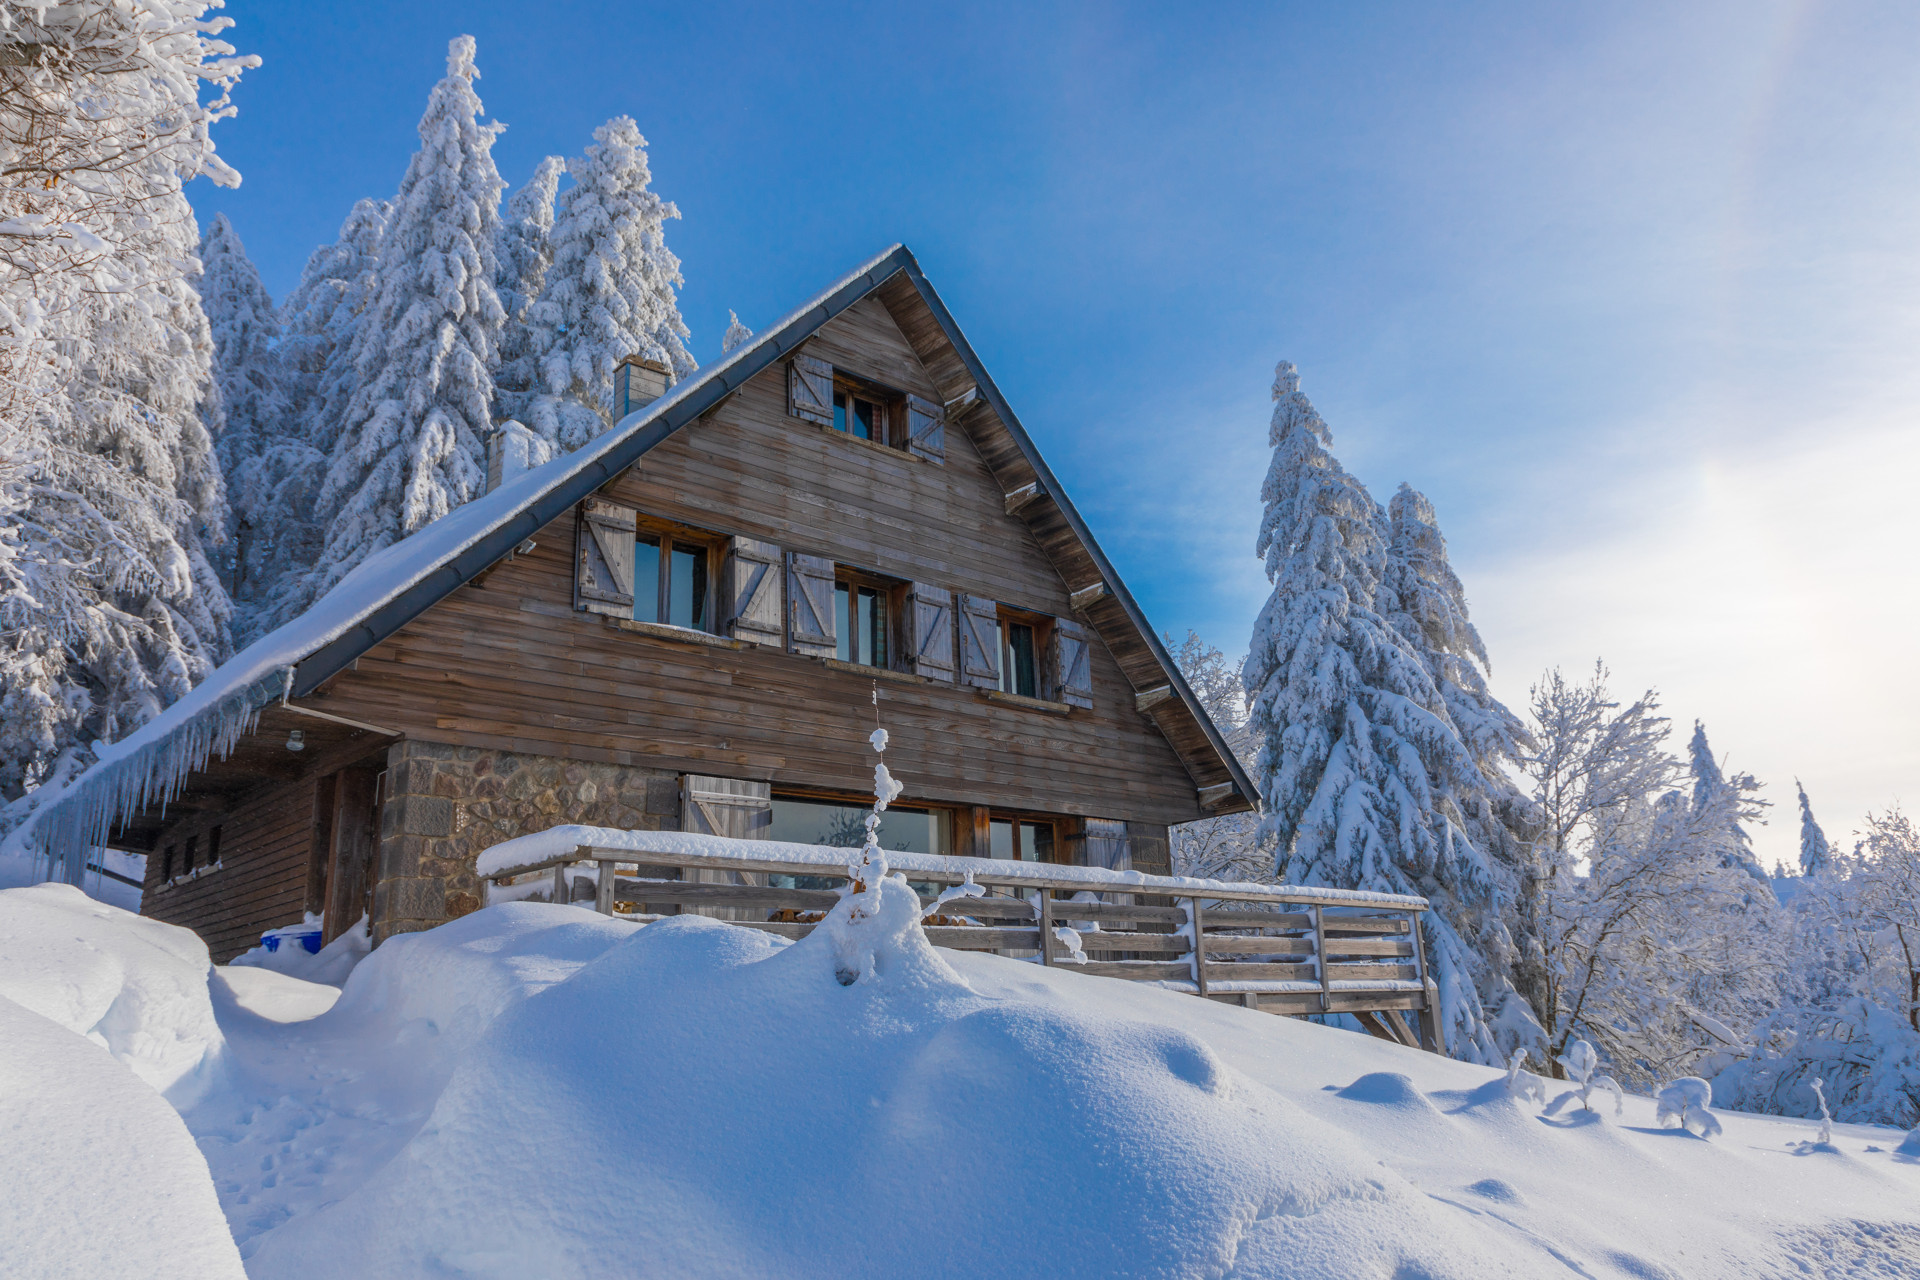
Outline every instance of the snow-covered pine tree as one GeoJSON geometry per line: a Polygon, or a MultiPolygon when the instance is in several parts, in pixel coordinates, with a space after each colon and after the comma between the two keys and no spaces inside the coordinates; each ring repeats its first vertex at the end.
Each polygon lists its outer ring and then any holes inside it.
{"type": "Polygon", "coordinates": [[[729,325],[723,336],[722,343],[723,356],[730,353],[753,336],[753,331],[741,322],[735,312],[729,310],[729,325]]]}
{"type": "MultiPolygon", "coordinates": [[[[194,0],[149,0],[136,8],[97,0],[53,6],[8,5],[7,43],[35,54],[0,71],[0,165],[13,177],[0,188],[0,424],[7,451],[4,482],[10,517],[0,622],[9,639],[0,666],[0,793],[12,800],[69,775],[91,758],[94,742],[119,738],[179,697],[227,655],[229,604],[208,555],[224,538],[228,515],[219,468],[199,407],[210,397],[212,340],[198,297],[188,282],[199,235],[181,184],[203,172],[230,186],[239,177],[214,156],[208,127],[230,113],[226,92],[253,58],[240,58],[216,36],[228,23],[194,0]],[[202,103],[198,90],[210,82],[218,97],[202,103]]],[[[11,807],[5,820],[17,837],[40,792],[11,807]]]]}
{"type": "Polygon", "coordinates": [[[540,297],[551,261],[556,192],[567,165],[563,157],[547,156],[538,164],[530,180],[510,197],[498,247],[498,292],[507,318],[496,364],[496,416],[516,419],[527,413],[527,399],[535,387],[537,360],[544,350],[536,349],[539,340],[551,335],[536,333],[527,326],[531,309],[540,297]]]}
{"type": "Polygon", "coordinates": [[[1441,989],[1440,1025],[1450,1054],[1480,1062],[1504,1061],[1487,1029],[1476,989],[1475,964],[1448,913],[1453,905],[1481,911],[1495,894],[1495,874],[1459,821],[1452,797],[1480,788],[1478,768],[1448,719],[1445,704],[1419,654],[1377,609],[1389,533],[1385,513],[1331,455],[1329,429],[1302,392],[1292,364],[1277,366],[1270,440],[1275,453],[1262,492],[1265,509],[1257,545],[1275,589],[1257,621],[1243,674],[1252,733],[1261,741],[1254,774],[1266,809],[1261,833],[1274,841],[1277,874],[1289,881],[1424,895],[1438,899],[1427,934],[1431,972],[1441,989]]]}
{"type": "Polygon", "coordinates": [[[1389,536],[1378,608],[1421,658],[1446,707],[1450,722],[1470,753],[1479,772],[1474,786],[1460,788],[1452,797],[1470,842],[1489,857],[1498,874],[1498,893],[1475,908],[1462,902],[1449,913],[1470,942],[1477,962],[1476,979],[1484,1008],[1497,1011],[1494,1028],[1504,1055],[1521,1046],[1544,1049],[1544,1035],[1513,985],[1516,961],[1540,953],[1542,923],[1539,910],[1542,875],[1535,850],[1538,821],[1529,802],[1507,772],[1531,743],[1524,724],[1493,695],[1486,678],[1489,661],[1484,643],[1470,618],[1464,586],[1451,566],[1433,505],[1424,495],[1403,482],[1389,504],[1389,536]]]}
{"type": "Polygon", "coordinates": [[[357,326],[351,355],[357,383],[335,442],[320,503],[327,534],[319,562],[302,579],[291,609],[318,598],[364,559],[479,494],[485,488],[484,439],[490,428],[494,388],[491,369],[505,316],[494,286],[501,183],[490,151],[501,126],[481,123],[482,104],[473,87],[475,43],[468,35],[450,42],[447,75],[433,90],[418,129],[422,142],[403,180],[381,243],[382,266],[377,295],[357,326]]]}
{"type": "Polygon", "coordinates": [[[577,448],[613,424],[613,372],[623,358],[633,354],[661,361],[680,380],[698,367],[683,343],[689,332],[680,317],[674,290],[683,282],[678,258],[665,246],[664,222],[680,213],[651,190],[645,140],[632,119],[621,115],[594,130],[595,144],[567,167],[575,183],[560,195],[552,233],[553,257],[529,323],[538,357],[538,385],[520,420],[562,452],[577,448]]]}
{"type": "Polygon", "coordinates": [[[1771,882],[1754,853],[1745,823],[1759,818],[1768,803],[1757,798],[1760,784],[1749,774],[1741,773],[1728,778],[1712,754],[1702,722],[1697,721],[1689,747],[1689,765],[1694,781],[1693,807],[1702,813],[1716,806],[1727,814],[1726,831],[1715,841],[1724,864],[1738,867],[1765,889],[1766,900],[1773,901],[1771,882]]]}
{"type": "Polygon", "coordinates": [[[224,214],[216,214],[200,243],[201,272],[194,282],[212,333],[214,382],[219,394],[205,406],[228,491],[233,523],[224,559],[228,588],[236,606],[236,631],[244,633],[250,604],[271,581],[263,570],[282,556],[279,543],[283,515],[271,505],[274,487],[270,478],[284,470],[283,445],[301,447],[299,425],[284,394],[277,342],[280,332],[279,314],[236,232],[224,214]]]}
{"type": "Polygon", "coordinates": [[[1826,870],[1831,861],[1831,848],[1822,828],[1812,812],[1809,799],[1803,785],[1795,778],[1801,817],[1800,848],[1800,864],[1802,876],[1815,877],[1826,870]]]}

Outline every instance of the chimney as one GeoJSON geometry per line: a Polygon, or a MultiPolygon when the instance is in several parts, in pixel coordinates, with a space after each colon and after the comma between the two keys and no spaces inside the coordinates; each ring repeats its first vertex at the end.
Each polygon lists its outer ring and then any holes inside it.
{"type": "Polygon", "coordinates": [[[665,364],[648,356],[628,355],[615,367],[613,403],[615,422],[664,396],[672,382],[671,369],[665,364]]]}
{"type": "Polygon", "coordinates": [[[487,444],[487,471],[486,492],[491,492],[528,470],[549,460],[552,452],[547,443],[531,430],[515,420],[507,420],[497,425],[487,444]]]}

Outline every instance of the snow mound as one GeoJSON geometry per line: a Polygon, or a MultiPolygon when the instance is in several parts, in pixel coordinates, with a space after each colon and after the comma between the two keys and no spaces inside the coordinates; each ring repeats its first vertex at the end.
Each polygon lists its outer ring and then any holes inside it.
{"type": "Polygon", "coordinates": [[[165,1101],[99,1048],[74,1032],[10,999],[0,998],[0,1194],[0,1276],[25,1277],[140,1277],[145,1280],[242,1280],[244,1273],[202,1157],[179,1116],[165,1101]]]}
{"type": "Polygon", "coordinates": [[[221,966],[214,971],[225,992],[240,1008],[272,1022],[286,1023],[310,1020],[331,1009],[341,994],[339,987],[304,980],[267,968],[221,966]]]}
{"type": "Polygon", "coordinates": [[[180,1109],[192,1105],[220,1083],[225,1045],[209,997],[210,955],[204,943],[189,930],[157,922],[94,900],[71,885],[49,883],[0,892],[0,994],[106,1049],[180,1109]]]}
{"type": "MultiPolygon", "coordinates": [[[[363,915],[353,926],[315,953],[308,952],[304,946],[290,940],[283,940],[271,951],[263,942],[230,961],[230,965],[272,971],[311,983],[321,983],[337,987],[344,984],[354,969],[372,950],[367,917],[363,915]]],[[[302,925],[274,931],[285,939],[296,932],[320,927],[321,919],[308,912],[302,925]]]]}
{"type": "MultiPolygon", "coordinates": [[[[265,1235],[248,1263],[255,1277],[358,1277],[370,1274],[628,1276],[636,1267],[677,1276],[1261,1275],[1266,1277],[1491,1276],[1528,1273],[1500,1239],[1461,1242],[1429,1200],[1352,1138],[1227,1066],[1203,1040],[1179,1028],[1083,1013],[1046,997],[983,996],[923,939],[910,889],[891,879],[841,901],[821,928],[796,944],[693,916],[647,925],[568,977],[504,1010],[461,1058],[429,1119],[398,1155],[349,1196],[265,1235]]],[[[356,972],[332,1020],[361,1008],[424,1010],[413,980],[436,960],[427,936],[386,963],[391,942],[356,972]]],[[[514,920],[523,948],[560,907],[510,903],[433,932],[475,922],[462,959],[477,959],[486,916],[514,920]]]]}

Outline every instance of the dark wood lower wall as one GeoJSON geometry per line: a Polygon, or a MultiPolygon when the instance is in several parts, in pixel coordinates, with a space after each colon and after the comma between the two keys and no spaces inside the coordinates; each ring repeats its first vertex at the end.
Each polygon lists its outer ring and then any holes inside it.
{"type": "Polygon", "coordinates": [[[199,866],[191,876],[171,884],[163,882],[163,848],[148,854],[141,913],[163,922],[193,929],[207,944],[215,963],[224,963],[257,944],[263,931],[301,922],[307,902],[307,882],[313,813],[313,780],[296,781],[256,794],[230,813],[186,817],[165,835],[165,843],[184,849],[187,838],[196,838],[198,849],[206,850],[214,827],[220,828],[217,866],[199,866]]]}

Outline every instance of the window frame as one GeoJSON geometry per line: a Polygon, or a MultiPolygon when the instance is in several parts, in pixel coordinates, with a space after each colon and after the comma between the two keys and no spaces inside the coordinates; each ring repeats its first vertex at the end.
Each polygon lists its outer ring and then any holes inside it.
{"type": "Polygon", "coordinates": [[[844,437],[903,453],[909,453],[905,441],[905,393],[896,389],[849,372],[835,366],[830,407],[834,420],[826,429],[844,437]],[[855,400],[868,402],[875,408],[874,435],[862,437],[851,430],[855,400]],[[846,401],[844,417],[841,402],[844,397],[846,401]]]}
{"type": "Polygon", "coordinates": [[[1026,861],[1019,856],[1019,829],[1022,824],[1037,827],[1044,827],[1050,830],[1050,856],[1035,861],[1045,865],[1074,865],[1064,860],[1065,846],[1061,818],[1055,815],[1033,813],[989,808],[988,816],[988,850],[985,856],[988,860],[997,860],[991,852],[992,826],[1004,822],[1011,824],[1011,839],[1014,851],[1010,861],[1026,861]]]}
{"type": "Polygon", "coordinates": [[[719,579],[727,536],[636,511],[634,538],[633,621],[648,626],[663,626],[709,634],[718,634],[719,579]],[[697,603],[700,623],[692,626],[670,621],[673,582],[672,556],[676,544],[697,547],[705,582],[704,594],[697,603]],[[638,589],[642,542],[647,539],[655,540],[660,552],[655,593],[655,617],[640,617],[641,595],[638,589]]]}
{"type": "Polygon", "coordinates": [[[835,598],[836,660],[849,665],[889,671],[902,671],[903,638],[907,633],[902,617],[906,594],[912,584],[894,578],[859,569],[836,561],[834,583],[835,598]],[[862,663],[855,657],[843,657],[849,637],[840,632],[840,594],[843,588],[851,592],[863,589],[871,590],[885,602],[886,616],[881,630],[886,650],[884,662],[862,663]]]}
{"type": "MultiPolygon", "coordinates": [[[[890,802],[888,811],[932,815],[938,818],[943,829],[946,853],[939,856],[954,856],[963,831],[960,815],[967,812],[966,808],[903,797],[899,802],[890,802]]],[[[874,802],[872,795],[825,788],[776,786],[769,796],[771,801],[783,800],[842,806],[870,811],[874,802]]]]}
{"type": "Polygon", "coordinates": [[[996,631],[999,648],[1000,681],[999,692],[1017,697],[1028,697],[1042,701],[1053,700],[1047,656],[1050,651],[1055,619],[1050,615],[1001,604],[996,609],[996,631]],[[1032,693],[1022,693],[1016,686],[1013,667],[1012,630],[1014,626],[1029,627],[1032,634],[1032,693]]]}

